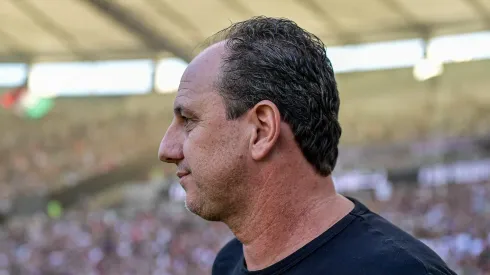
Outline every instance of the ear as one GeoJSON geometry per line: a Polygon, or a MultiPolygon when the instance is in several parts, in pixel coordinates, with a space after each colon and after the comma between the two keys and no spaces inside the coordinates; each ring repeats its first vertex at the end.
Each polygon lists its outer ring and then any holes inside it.
{"type": "Polygon", "coordinates": [[[256,104],[249,112],[249,119],[253,126],[253,132],[250,141],[250,147],[252,158],[255,160],[260,160],[266,157],[276,144],[280,133],[280,128],[281,118],[280,113],[276,105],[267,99],[256,104]]]}

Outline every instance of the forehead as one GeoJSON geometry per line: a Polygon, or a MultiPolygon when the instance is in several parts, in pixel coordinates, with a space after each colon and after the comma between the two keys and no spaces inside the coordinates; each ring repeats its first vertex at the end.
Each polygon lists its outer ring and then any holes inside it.
{"type": "Polygon", "coordinates": [[[186,69],[182,76],[176,98],[175,99],[175,105],[187,105],[195,101],[203,102],[215,97],[209,94],[215,91],[215,87],[214,85],[220,72],[221,64],[224,52],[224,43],[217,43],[206,49],[193,60],[186,69]]]}
{"type": "Polygon", "coordinates": [[[217,43],[206,49],[193,60],[186,69],[181,79],[177,95],[176,102],[189,100],[196,98],[200,98],[209,95],[204,95],[215,90],[214,85],[220,72],[221,64],[224,52],[224,43],[217,43]]]}

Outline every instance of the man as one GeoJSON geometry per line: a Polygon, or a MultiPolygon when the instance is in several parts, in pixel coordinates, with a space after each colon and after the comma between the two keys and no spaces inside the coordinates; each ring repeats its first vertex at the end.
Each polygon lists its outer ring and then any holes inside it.
{"type": "Polygon", "coordinates": [[[339,97],[332,67],[326,55],[324,44],[316,37],[302,29],[290,20],[259,17],[235,24],[219,33],[220,41],[207,48],[190,63],[182,78],[174,104],[174,118],[160,144],[159,157],[162,161],[177,164],[177,177],[186,192],[186,208],[206,220],[225,222],[236,237],[221,250],[213,264],[213,274],[378,274],[454,274],[436,254],[420,242],[370,211],[356,200],[346,198],[336,193],[331,175],[336,163],[341,129],[338,121],[339,97]]]}

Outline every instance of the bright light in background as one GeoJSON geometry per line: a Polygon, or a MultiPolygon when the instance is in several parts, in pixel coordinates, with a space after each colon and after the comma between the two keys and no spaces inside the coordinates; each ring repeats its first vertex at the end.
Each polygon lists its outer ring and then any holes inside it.
{"type": "Polygon", "coordinates": [[[479,33],[474,33],[459,35],[445,36],[437,37],[431,40],[428,47],[428,57],[435,60],[445,63],[458,62],[486,59],[490,58],[490,32],[477,32],[479,33]]]}
{"type": "Polygon", "coordinates": [[[113,61],[91,62],[67,63],[40,63],[32,65],[29,81],[30,91],[35,94],[42,97],[59,96],[111,95],[138,94],[149,93],[152,87],[153,64],[151,60],[132,60],[130,61],[113,61]]]}
{"type": "MultiPolygon", "coordinates": [[[[188,64],[183,60],[176,58],[167,58],[159,61],[156,65],[156,73],[153,72],[153,62],[148,60],[111,61],[95,62],[61,63],[42,63],[33,65],[29,82],[31,91],[45,97],[57,95],[69,96],[143,94],[150,92],[154,83],[157,93],[170,93],[176,91],[183,73],[188,64]]],[[[490,59],[490,32],[480,32],[467,34],[436,37],[430,41],[427,51],[429,60],[424,60],[424,47],[422,39],[403,40],[336,47],[328,47],[327,52],[336,73],[342,73],[400,68],[414,68],[414,77],[421,81],[443,73],[442,63],[459,62],[473,60],[490,59]]],[[[22,64],[0,64],[0,86],[11,87],[23,84],[27,71],[27,66],[22,64]]]]}
{"type": "Polygon", "coordinates": [[[414,67],[413,72],[414,78],[418,81],[425,81],[440,75],[443,73],[443,66],[442,62],[429,58],[425,59],[421,59],[414,67]]]}
{"type": "Polygon", "coordinates": [[[0,64],[0,86],[5,87],[13,87],[22,85],[25,81],[28,73],[26,64],[18,63],[7,63],[3,64],[0,64]]]}
{"type": "Polygon", "coordinates": [[[188,64],[184,60],[177,58],[168,58],[160,61],[157,65],[156,69],[155,84],[155,88],[158,93],[170,93],[175,92],[178,88],[182,76],[188,64]]]}
{"type": "Polygon", "coordinates": [[[89,83],[86,78],[89,73],[90,66],[86,63],[39,63],[32,65],[29,80],[29,91],[39,97],[49,97],[73,93],[76,91],[88,93],[89,83]]]}
{"type": "Polygon", "coordinates": [[[135,94],[141,93],[142,94],[150,92],[153,85],[153,61],[149,60],[135,60],[131,61],[112,61],[98,62],[96,68],[93,72],[93,80],[98,84],[93,88],[104,93],[117,94],[121,93],[126,94],[130,93],[135,94]]]}
{"type": "Polygon", "coordinates": [[[334,68],[335,72],[339,73],[357,71],[364,71],[410,67],[414,66],[423,56],[423,44],[421,39],[414,39],[412,40],[405,40],[353,45],[338,47],[326,47],[327,55],[331,61],[334,68]]]}
{"type": "MultiPolygon", "coordinates": [[[[335,47],[327,47],[327,55],[330,59],[336,73],[344,73],[358,71],[367,71],[398,68],[406,68],[414,66],[418,66],[417,71],[424,71],[430,67],[428,61],[419,61],[423,59],[424,47],[422,39],[415,39],[411,40],[404,40],[335,47]]],[[[428,58],[434,62],[448,63],[475,60],[490,59],[490,32],[479,32],[474,33],[436,37],[430,40],[428,48],[428,58]]],[[[436,65],[432,70],[440,66],[436,65]]]]}

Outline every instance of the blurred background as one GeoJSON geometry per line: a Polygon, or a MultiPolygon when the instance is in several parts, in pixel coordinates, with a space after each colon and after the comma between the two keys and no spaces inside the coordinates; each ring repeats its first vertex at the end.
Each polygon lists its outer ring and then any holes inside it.
{"type": "Polygon", "coordinates": [[[0,0],[0,274],[125,274],[209,274],[216,252],[233,236],[223,224],[205,222],[185,211],[183,201],[185,194],[174,176],[174,167],[157,162],[159,142],[172,118],[172,103],[180,78],[188,63],[202,48],[201,43],[209,36],[234,22],[260,15],[290,18],[323,40],[336,73],[342,102],[340,118],[343,129],[339,162],[334,174],[336,187],[344,194],[358,198],[372,209],[428,244],[460,274],[490,274],[490,0],[206,0],[0,0]]]}

